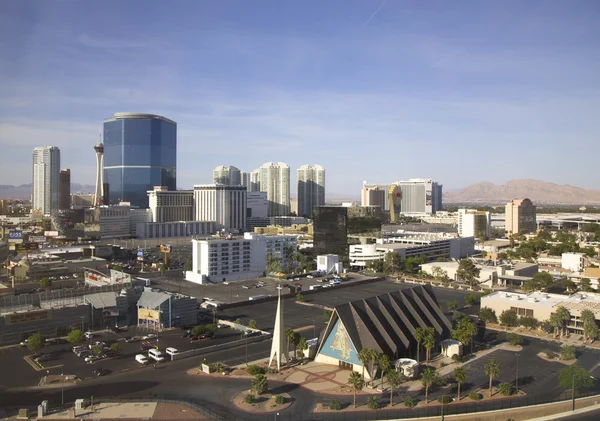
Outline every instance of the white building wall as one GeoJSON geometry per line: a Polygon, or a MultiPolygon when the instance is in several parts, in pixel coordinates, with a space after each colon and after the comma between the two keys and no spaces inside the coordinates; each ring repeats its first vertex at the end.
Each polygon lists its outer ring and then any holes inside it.
{"type": "Polygon", "coordinates": [[[247,194],[247,207],[249,211],[248,217],[260,217],[264,218],[268,217],[268,207],[267,192],[250,192],[250,190],[247,194]]]}
{"type": "Polygon", "coordinates": [[[136,236],[136,233],[138,224],[143,224],[148,222],[152,222],[153,214],[152,209],[148,208],[149,209],[130,209],[130,233],[132,236],[136,236]]]}
{"type": "Polygon", "coordinates": [[[194,192],[190,190],[188,191],[177,191],[156,190],[152,191],[148,191],[149,201],[149,207],[152,212],[152,222],[190,221],[194,219],[194,192]]]}
{"type": "Polygon", "coordinates": [[[339,255],[327,254],[329,255],[321,255],[317,256],[317,270],[322,272],[329,273],[333,271],[335,267],[339,262],[339,255]]]}
{"type": "Polygon", "coordinates": [[[130,237],[130,210],[128,206],[102,206],[100,209],[100,236],[104,238],[109,237],[130,237]]]}
{"type": "Polygon", "coordinates": [[[318,165],[311,166],[307,165],[302,165],[297,171],[297,183],[298,205],[298,215],[303,216],[312,217],[314,206],[325,206],[325,170],[322,166],[318,165]]]}
{"type": "Polygon", "coordinates": [[[242,186],[206,185],[194,186],[195,219],[199,221],[215,221],[218,230],[237,231],[243,231],[246,227],[247,199],[247,190],[242,186]]]}
{"type": "Polygon", "coordinates": [[[569,270],[573,272],[581,272],[584,270],[585,262],[585,253],[563,253],[561,257],[561,268],[569,270]]]}
{"type": "Polygon", "coordinates": [[[60,163],[60,152],[58,148],[54,146],[45,146],[43,147],[36,147],[33,152],[32,181],[32,211],[41,213],[46,215],[59,208],[59,185],[60,163]]]}
{"type": "Polygon", "coordinates": [[[289,215],[290,211],[290,169],[288,165],[282,162],[275,163],[271,162],[267,162],[260,167],[259,172],[259,177],[260,191],[267,192],[267,196],[269,203],[269,216],[289,215]]]}

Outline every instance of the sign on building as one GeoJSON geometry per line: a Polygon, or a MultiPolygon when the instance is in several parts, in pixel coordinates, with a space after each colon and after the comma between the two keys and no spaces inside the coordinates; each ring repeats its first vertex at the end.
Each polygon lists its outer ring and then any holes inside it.
{"type": "Polygon", "coordinates": [[[59,232],[57,231],[45,231],[44,234],[44,236],[49,237],[55,237],[59,236],[59,232]]]}
{"type": "Polygon", "coordinates": [[[138,319],[147,320],[152,321],[158,323],[160,320],[160,314],[158,311],[149,309],[139,308],[138,311],[138,319]]]}
{"type": "Polygon", "coordinates": [[[44,243],[47,241],[45,236],[30,236],[29,238],[29,242],[36,243],[44,243]]]}
{"type": "Polygon", "coordinates": [[[8,239],[9,243],[22,243],[23,241],[22,235],[22,231],[20,230],[9,230],[9,234],[8,239]]]}
{"type": "Polygon", "coordinates": [[[172,249],[171,245],[163,244],[161,244],[160,247],[160,252],[163,253],[171,253],[172,249]]]}
{"type": "Polygon", "coordinates": [[[5,324],[7,325],[20,323],[33,322],[43,320],[47,320],[52,319],[52,314],[51,310],[43,310],[39,311],[33,311],[21,313],[8,314],[4,316],[5,324]]]}
{"type": "Polygon", "coordinates": [[[116,283],[120,284],[127,283],[131,283],[131,275],[127,273],[111,269],[110,272],[111,276],[110,279],[110,283],[116,283]]]}
{"type": "Polygon", "coordinates": [[[137,260],[139,261],[143,261],[144,259],[144,254],[142,249],[138,249],[137,254],[137,260]]]}

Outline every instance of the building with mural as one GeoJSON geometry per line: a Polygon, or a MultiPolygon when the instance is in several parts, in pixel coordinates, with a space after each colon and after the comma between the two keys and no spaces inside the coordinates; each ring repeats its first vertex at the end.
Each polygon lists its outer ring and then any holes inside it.
{"type": "MultiPolygon", "coordinates": [[[[434,327],[437,344],[449,337],[452,325],[439,306],[432,287],[421,285],[336,306],[317,350],[315,361],[335,365],[362,373],[362,364],[357,354],[364,348],[373,349],[388,356],[392,361],[402,358],[417,358],[417,341],[414,335],[416,327],[434,327]]],[[[370,381],[376,373],[371,373],[367,364],[365,368],[365,377],[370,381]]]]}

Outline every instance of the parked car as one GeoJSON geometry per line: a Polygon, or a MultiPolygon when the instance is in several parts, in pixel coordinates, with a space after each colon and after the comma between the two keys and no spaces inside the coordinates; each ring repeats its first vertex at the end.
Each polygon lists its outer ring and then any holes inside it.
{"type": "Polygon", "coordinates": [[[243,285],[242,288],[245,289],[249,289],[249,286],[247,285],[243,285]]]}
{"type": "Polygon", "coordinates": [[[91,373],[96,376],[103,376],[109,374],[110,372],[109,370],[101,368],[98,368],[91,373]]]}
{"type": "Polygon", "coordinates": [[[82,350],[83,348],[83,346],[76,345],[78,346],[73,346],[72,348],[72,352],[76,354],[82,350]]]}
{"type": "Polygon", "coordinates": [[[141,351],[146,351],[153,348],[153,346],[149,345],[142,345],[140,348],[141,351]]]}
{"type": "Polygon", "coordinates": [[[173,356],[174,355],[180,354],[178,353],[181,352],[177,349],[172,347],[169,347],[165,349],[166,354],[173,356]]]}
{"type": "Polygon", "coordinates": [[[333,279],[335,280],[330,281],[330,285],[335,286],[342,284],[340,283],[342,282],[338,279],[333,279]]]}
{"type": "Polygon", "coordinates": [[[133,336],[135,337],[126,337],[125,340],[127,343],[136,342],[140,341],[140,339],[141,338],[133,336]]]}
{"type": "Polygon", "coordinates": [[[191,335],[189,338],[190,341],[198,341],[199,339],[199,337],[197,336],[191,335]]]}
{"type": "Polygon", "coordinates": [[[309,275],[311,274],[307,275],[307,278],[313,278],[313,275],[309,275]]]}
{"type": "Polygon", "coordinates": [[[27,346],[28,340],[28,339],[23,340],[25,341],[20,342],[20,346],[25,347],[27,346]]]}
{"type": "Polygon", "coordinates": [[[150,333],[142,337],[143,340],[155,339],[156,338],[156,334],[155,334],[150,333]]]}
{"type": "Polygon", "coordinates": [[[92,355],[90,350],[83,349],[76,353],[76,354],[78,357],[86,359],[85,358],[92,355]]]}
{"type": "Polygon", "coordinates": [[[52,355],[50,354],[40,354],[35,356],[34,355],[33,359],[38,362],[42,362],[51,360],[52,359],[52,355]]]}
{"type": "Polygon", "coordinates": [[[205,332],[198,336],[200,340],[201,339],[206,339],[211,338],[215,335],[214,334],[213,332],[205,332]]]}
{"type": "Polygon", "coordinates": [[[84,335],[86,339],[90,339],[95,336],[94,335],[93,332],[89,331],[86,331],[84,334],[84,335]]]}
{"type": "Polygon", "coordinates": [[[143,364],[148,364],[149,362],[148,358],[145,355],[141,354],[137,354],[135,357],[135,361],[139,363],[145,365],[143,364]]]}
{"type": "Polygon", "coordinates": [[[161,362],[165,360],[164,354],[159,350],[157,349],[150,349],[148,352],[148,356],[153,359],[157,362],[161,362]]]}
{"type": "Polygon", "coordinates": [[[92,362],[100,359],[100,357],[95,355],[90,355],[84,358],[85,363],[86,362],[92,362]]]}
{"type": "Polygon", "coordinates": [[[191,334],[192,330],[191,329],[186,331],[185,331],[182,336],[182,337],[186,338],[191,336],[191,334]]]}

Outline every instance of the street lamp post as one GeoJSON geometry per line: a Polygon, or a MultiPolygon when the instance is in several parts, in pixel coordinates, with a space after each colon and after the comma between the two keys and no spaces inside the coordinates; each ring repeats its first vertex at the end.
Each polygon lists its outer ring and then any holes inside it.
{"type": "Polygon", "coordinates": [[[80,316],[81,322],[81,330],[83,334],[84,331],[84,320],[85,316],[80,316]]]}
{"type": "Polygon", "coordinates": [[[518,376],[519,360],[520,354],[518,353],[514,354],[516,355],[517,362],[516,363],[516,374],[515,385],[516,393],[518,396],[519,391],[518,384],[518,376]]]}

